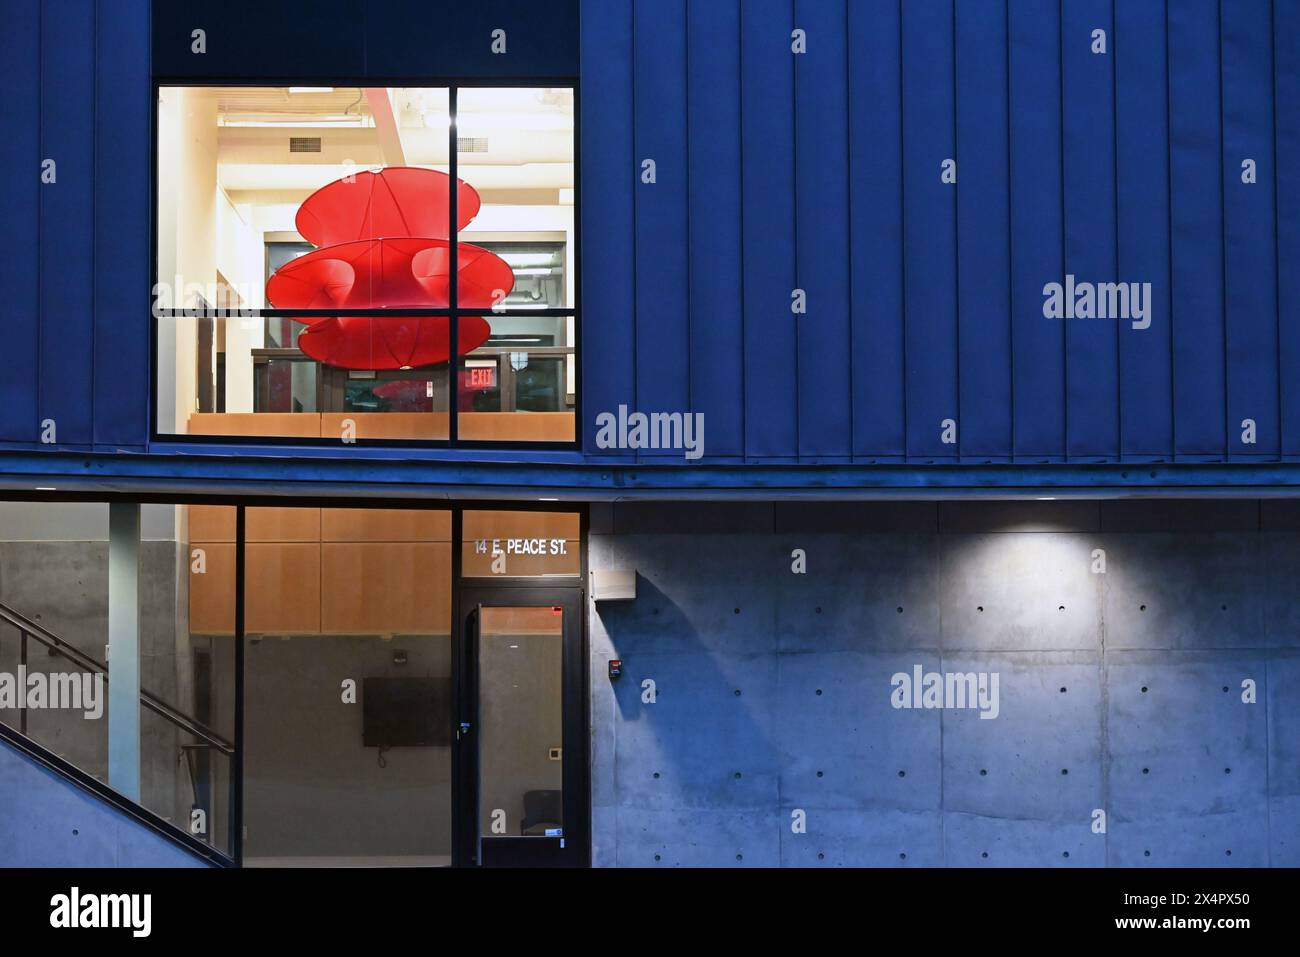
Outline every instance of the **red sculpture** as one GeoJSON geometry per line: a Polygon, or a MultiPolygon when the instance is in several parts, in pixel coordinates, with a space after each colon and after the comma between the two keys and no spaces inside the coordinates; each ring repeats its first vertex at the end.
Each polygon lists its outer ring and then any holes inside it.
{"type": "MultiPolygon", "coordinates": [[[[267,301],[277,308],[355,308],[446,307],[450,305],[449,175],[435,170],[393,166],[376,172],[363,172],[329,183],[305,199],[296,216],[297,231],[319,248],[282,266],[268,281],[267,301]]],[[[297,341],[303,352],[326,365],[359,370],[403,369],[440,363],[449,360],[449,318],[398,315],[378,317],[335,316],[312,320],[297,341]]],[[[488,308],[503,300],[515,283],[511,267],[491,251],[471,244],[457,243],[458,307],[488,308]]],[[[458,354],[464,355],[488,340],[490,325],[482,316],[459,316],[458,354]]],[[[457,232],[468,224],[482,206],[477,192],[465,182],[457,180],[457,232]]]]}

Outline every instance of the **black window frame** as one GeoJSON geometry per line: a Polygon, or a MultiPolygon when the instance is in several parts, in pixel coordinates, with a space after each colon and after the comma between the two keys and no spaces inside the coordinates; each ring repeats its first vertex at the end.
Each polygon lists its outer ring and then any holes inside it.
{"type": "MultiPolygon", "coordinates": [[[[69,776],[150,828],[158,829],[221,867],[244,867],[244,793],[246,673],[247,511],[251,508],[321,508],[444,511],[450,514],[450,624],[452,691],[449,701],[450,721],[460,722],[470,691],[464,685],[465,670],[461,630],[469,610],[461,595],[490,588],[513,589],[520,595],[567,589],[576,593],[578,610],[576,659],[565,664],[574,667],[573,699],[564,701],[572,719],[580,723],[580,739],[589,741],[591,724],[591,650],[588,606],[590,503],[584,501],[495,498],[473,499],[378,494],[349,497],[335,494],[225,494],[201,491],[150,492],[69,490],[49,492],[0,490],[0,502],[109,504],[123,502],[141,505],[234,507],[236,511],[234,597],[234,753],[230,756],[229,809],[230,852],[200,840],[70,762],[63,761],[54,769],[69,776]],[[527,577],[466,575],[463,568],[464,513],[481,511],[530,512],[577,514],[579,523],[579,569],[572,574],[527,577]]],[[[467,839],[478,820],[469,804],[465,775],[473,768],[466,759],[467,745],[453,743],[452,773],[448,783],[452,797],[452,853],[449,871],[477,865],[467,839]]],[[[591,750],[584,749],[574,755],[573,777],[568,778],[565,800],[574,802],[580,827],[569,862],[586,867],[592,864],[591,750]]],[[[0,738],[26,749],[43,762],[49,747],[0,721],[0,738]]]]}
{"type": "MultiPolygon", "coordinates": [[[[286,447],[341,448],[560,451],[578,452],[582,450],[583,364],[582,358],[581,175],[580,87],[578,77],[348,77],[322,75],[310,77],[153,77],[151,85],[151,125],[150,252],[148,302],[150,321],[149,429],[151,445],[231,445],[272,450],[286,447]],[[453,347],[448,360],[448,437],[436,439],[359,438],[347,443],[335,439],[295,436],[213,435],[159,431],[159,322],[184,318],[201,318],[210,314],[195,308],[157,309],[153,292],[159,284],[159,96],[162,88],[230,88],[263,86],[342,86],[447,89],[449,102],[449,174],[454,182],[458,177],[459,159],[457,120],[458,90],[467,88],[512,89],[544,87],[571,89],[573,97],[574,220],[572,234],[573,300],[567,307],[492,310],[460,308],[457,301],[458,279],[454,273],[448,308],[403,308],[402,315],[449,318],[449,344],[458,341],[459,316],[572,318],[574,369],[573,439],[566,441],[505,441],[464,439],[459,436],[458,386],[463,359],[453,347]]],[[[240,315],[255,318],[393,315],[391,310],[367,308],[359,309],[247,309],[240,315]]],[[[455,228],[457,191],[451,189],[449,208],[451,261],[456,261],[459,230],[455,228]]]]}

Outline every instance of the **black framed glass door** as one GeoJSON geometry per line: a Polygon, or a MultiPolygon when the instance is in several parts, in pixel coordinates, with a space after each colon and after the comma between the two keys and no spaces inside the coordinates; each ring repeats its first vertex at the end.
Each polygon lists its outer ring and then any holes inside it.
{"type": "Polygon", "coordinates": [[[589,805],[580,588],[541,583],[463,585],[460,596],[462,615],[459,649],[461,686],[457,742],[461,771],[459,778],[461,861],[482,866],[583,866],[589,862],[589,805]]]}

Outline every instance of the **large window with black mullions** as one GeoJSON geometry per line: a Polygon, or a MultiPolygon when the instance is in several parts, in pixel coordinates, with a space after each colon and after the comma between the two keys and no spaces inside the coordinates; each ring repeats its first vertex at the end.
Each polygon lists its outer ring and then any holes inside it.
{"type": "Polygon", "coordinates": [[[303,443],[570,444],[576,442],[577,365],[575,97],[574,87],[163,86],[157,88],[157,260],[152,299],[155,335],[155,431],[158,436],[303,443]]]}

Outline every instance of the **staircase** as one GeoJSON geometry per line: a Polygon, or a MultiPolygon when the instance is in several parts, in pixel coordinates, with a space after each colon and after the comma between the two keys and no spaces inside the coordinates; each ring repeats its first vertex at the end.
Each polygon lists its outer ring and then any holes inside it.
{"type": "MultiPolygon", "coordinates": [[[[0,711],[0,852],[0,866],[130,867],[235,866],[235,861],[220,849],[116,791],[99,777],[74,763],[29,734],[29,710],[22,707],[0,711]]],[[[172,757],[177,765],[184,762],[188,777],[192,811],[199,810],[210,821],[213,812],[201,781],[205,753],[233,758],[235,745],[209,727],[142,688],[139,704],[166,722],[181,743],[172,757]]],[[[110,679],[108,666],[4,603],[0,603],[0,620],[17,632],[19,666],[27,669],[29,652],[38,649],[83,673],[104,675],[105,692],[110,679]]],[[[61,711],[72,720],[84,720],[79,711],[61,711]]],[[[5,645],[9,630],[0,630],[0,646],[5,645]]]]}

